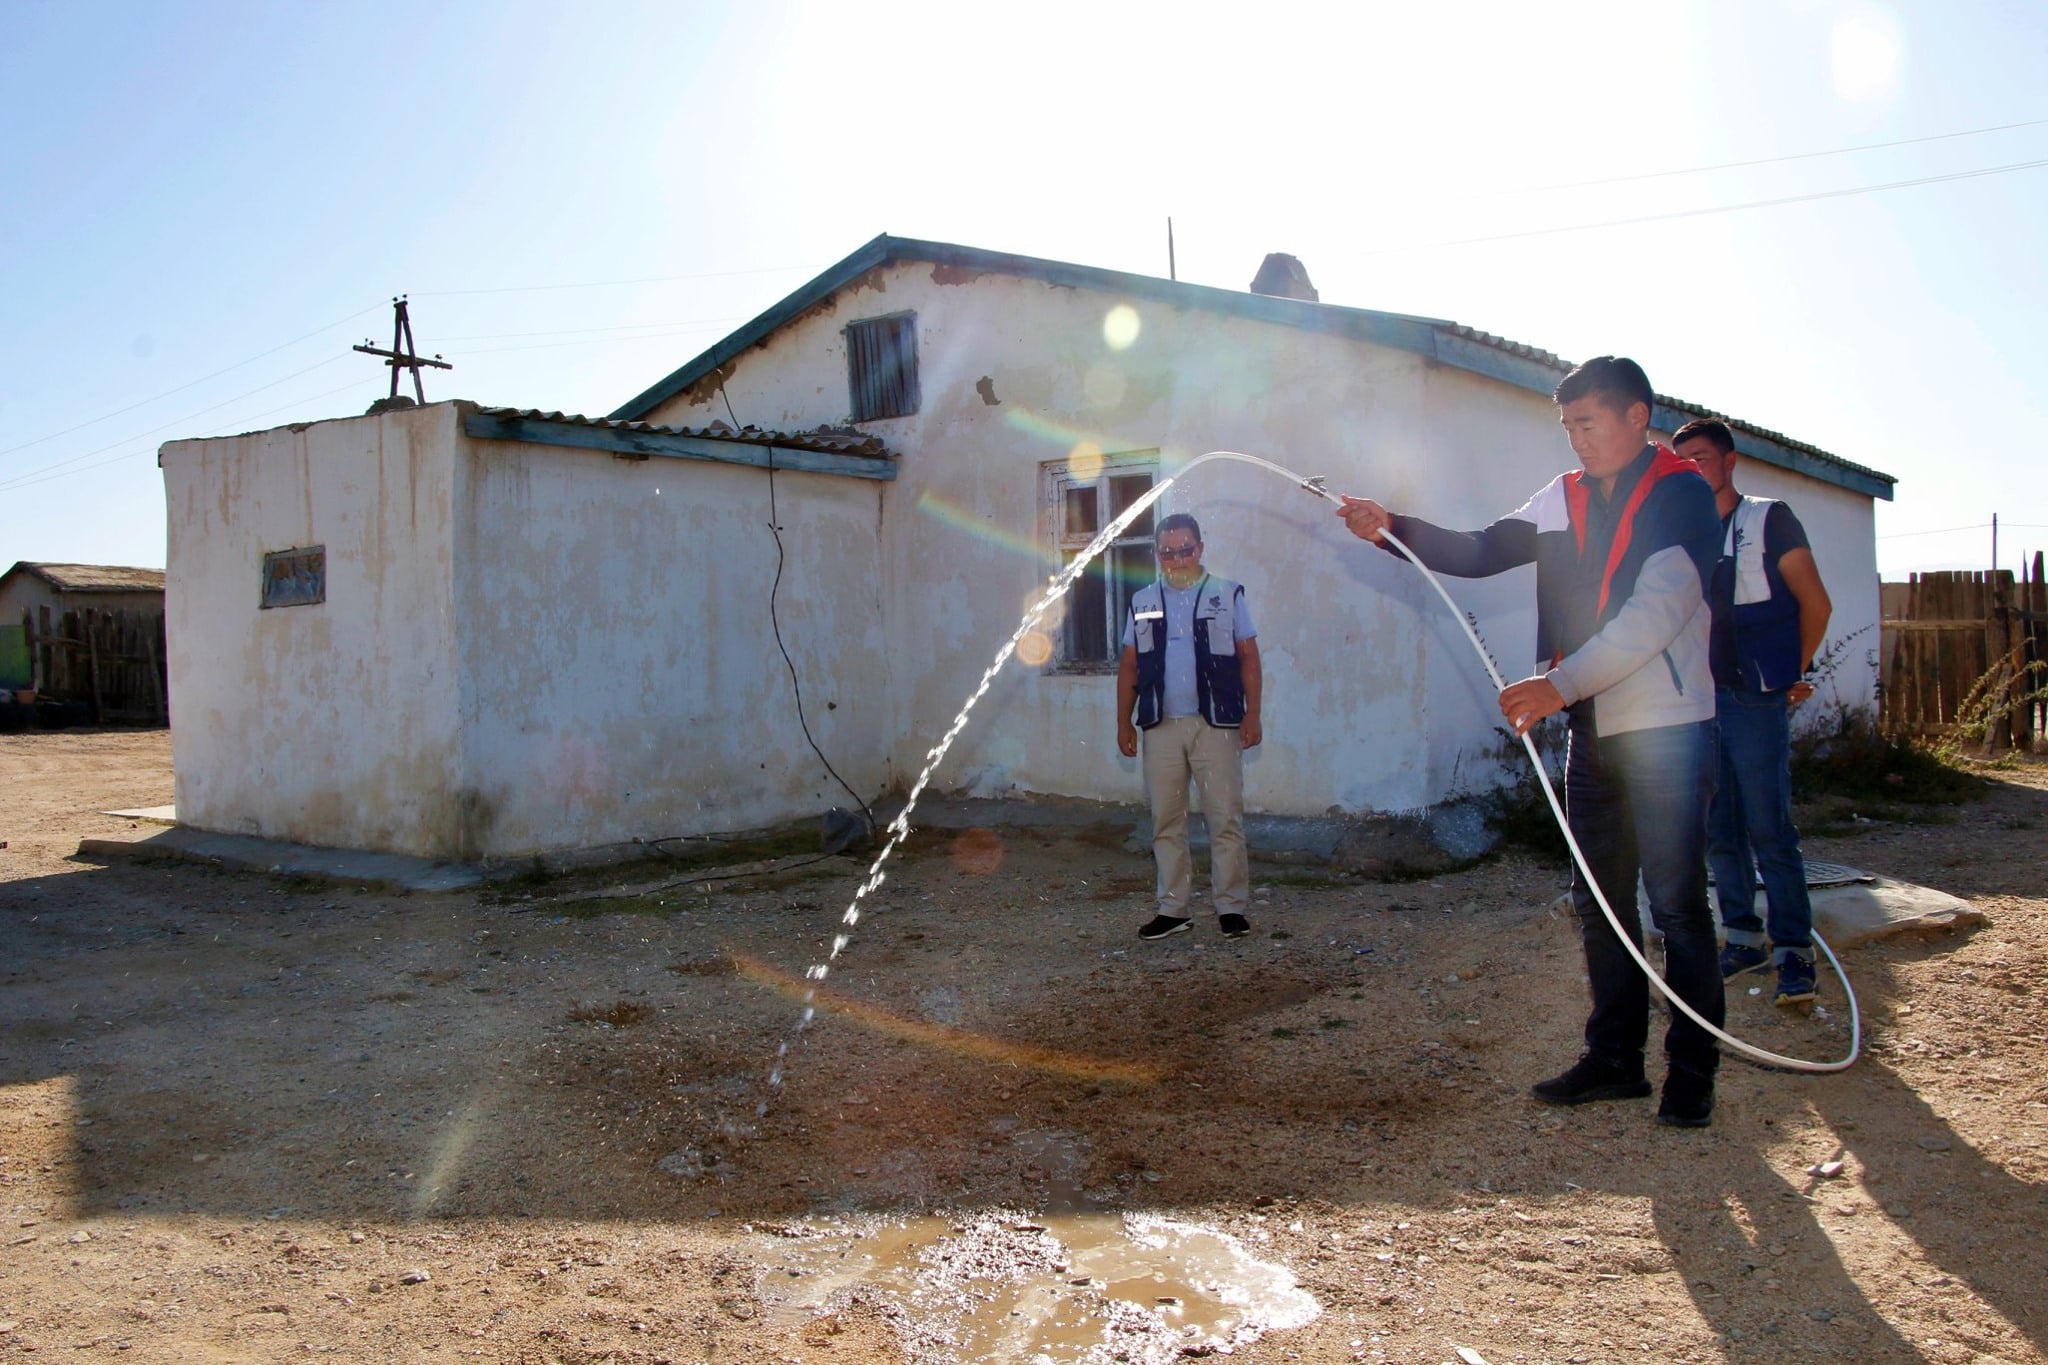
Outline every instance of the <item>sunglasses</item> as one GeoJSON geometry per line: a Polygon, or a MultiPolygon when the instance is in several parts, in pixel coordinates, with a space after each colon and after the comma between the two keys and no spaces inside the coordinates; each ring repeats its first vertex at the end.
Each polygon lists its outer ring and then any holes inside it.
{"type": "Polygon", "coordinates": [[[1162,559],[1173,560],[1192,559],[1199,554],[1201,548],[1199,543],[1182,548],[1166,547],[1158,547],[1157,554],[1162,559]]]}

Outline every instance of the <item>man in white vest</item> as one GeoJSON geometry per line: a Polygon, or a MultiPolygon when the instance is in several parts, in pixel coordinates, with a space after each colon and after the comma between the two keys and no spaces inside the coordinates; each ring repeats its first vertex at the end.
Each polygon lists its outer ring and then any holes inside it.
{"type": "Polygon", "coordinates": [[[1255,630],[1241,585],[1205,572],[1200,527],[1193,516],[1181,512],[1163,518],[1154,534],[1160,578],[1134,593],[1123,635],[1118,677],[1118,747],[1126,757],[1137,757],[1143,730],[1143,765],[1151,808],[1157,877],[1156,915],[1140,929],[1140,937],[1151,941],[1189,930],[1192,871],[1187,832],[1189,781],[1198,788],[1209,833],[1212,897],[1221,936],[1234,939],[1248,933],[1249,870],[1243,828],[1243,750],[1261,743],[1262,674],[1255,630]]]}
{"type": "Polygon", "coordinates": [[[1771,964],[1777,969],[1773,1001],[1784,1006],[1813,1000],[1817,991],[1811,910],[1799,837],[1790,806],[1789,709],[1812,694],[1811,669],[1831,615],[1831,604],[1800,521],[1783,502],[1739,494],[1733,478],[1738,459],[1731,430],[1717,419],[1695,419],[1674,432],[1675,452],[1696,462],[1715,493],[1723,524],[1723,544],[1709,593],[1712,616],[1710,658],[1715,680],[1720,750],[1719,781],[1708,818],[1708,860],[1725,937],[1719,964],[1725,979],[1771,964]],[[1755,886],[1760,873],[1768,904],[1768,922],[1756,912],[1755,886]]]}

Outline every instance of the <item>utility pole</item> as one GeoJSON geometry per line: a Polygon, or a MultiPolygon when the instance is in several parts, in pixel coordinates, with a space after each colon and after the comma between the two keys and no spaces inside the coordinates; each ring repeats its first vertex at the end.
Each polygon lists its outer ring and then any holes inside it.
{"type": "Polygon", "coordinates": [[[390,397],[398,397],[399,370],[404,369],[411,371],[418,402],[423,405],[425,401],[420,369],[425,366],[452,371],[453,365],[436,356],[430,359],[414,354],[415,347],[408,311],[408,296],[402,295],[394,298],[394,334],[390,350],[378,349],[366,342],[352,348],[358,352],[384,357],[391,370],[390,397]]]}

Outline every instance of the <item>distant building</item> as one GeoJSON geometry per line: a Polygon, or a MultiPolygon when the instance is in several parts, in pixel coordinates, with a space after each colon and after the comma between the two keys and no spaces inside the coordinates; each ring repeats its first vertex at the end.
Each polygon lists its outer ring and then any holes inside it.
{"type": "Polygon", "coordinates": [[[92,720],[164,718],[164,571],[109,565],[50,565],[23,560],[0,576],[0,691],[34,688],[43,700],[71,700],[86,707],[92,720]]]}
{"type": "Polygon", "coordinates": [[[48,610],[53,616],[64,611],[81,609],[162,611],[164,603],[165,571],[160,569],[19,561],[0,578],[0,623],[19,625],[22,612],[48,610]]]}
{"type": "MultiPolygon", "coordinates": [[[[1135,499],[1212,448],[1246,451],[1448,525],[1478,526],[1574,463],[1548,394],[1569,367],[1555,355],[1449,322],[1319,303],[1300,261],[1269,259],[1257,293],[1226,290],[938,243],[880,237],[609,415],[594,419],[455,403],[166,446],[176,798],[186,823],[320,843],[470,859],[756,827],[851,802],[812,747],[863,797],[908,784],[1048,577],[1135,499]]],[[[1267,665],[1266,739],[1247,765],[1247,807],[1281,815],[1409,811],[1494,787],[1521,762],[1461,632],[1412,569],[1348,536],[1325,503],[1258,468],[1213,461],[1168,489],[1157,509],[1199,516],[1214,571],[1247,583],[1267,665]]],[[[935,782],[967,794],[1045,793],[1139,802],[1143,781],[1114,748],[1114,661],[1124,602],[1154,572],[1147,524],[1139,523],[998,677],[935,782]]],[[[1855,710],[1873,703],[1878,597],[1872,514],[1891,477],[1734,419],[1745,490],[1794,502],[1835,600],[1835,698],[1855,710]]],[[[1534,670],[1532,569],[1451,587],[1511,677],[1534,670]]],[[[1662,434],[1709,409],[1660,397],[1652,419],[1662,434]]]]}

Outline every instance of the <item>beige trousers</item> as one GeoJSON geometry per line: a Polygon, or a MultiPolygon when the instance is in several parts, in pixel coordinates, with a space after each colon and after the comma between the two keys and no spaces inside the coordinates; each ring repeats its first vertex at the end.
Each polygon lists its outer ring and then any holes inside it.
{"type": "Polygon", "coordinates": [[[1142,733],[1143,765],[1154,825],[1153,845],[1157,867],[1157,912],[1175,918],[1189,917],[1192,871],[1187,830],[1189,780],[1197,787],[1209,832],[1212,898],[1216,914],[1245,913],[1249,888],[1248,861],[1243,831],[1243,749],[1238,729],[1213,727],[1199,716],[1170,718],[1142,733]]]}

